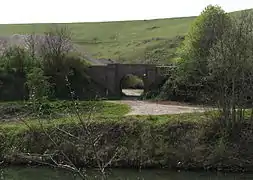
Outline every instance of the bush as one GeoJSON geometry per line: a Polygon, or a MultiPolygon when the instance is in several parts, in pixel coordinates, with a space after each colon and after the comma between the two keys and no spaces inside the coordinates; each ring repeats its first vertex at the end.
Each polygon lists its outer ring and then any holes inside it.
{"type": "Polygon", "coordinates": [[[74,54],[68,54],[61,58],[61,60],[51,57],[51,60],[43,61],[33,57],[34,59],[23,49],[15,47],[7,50],[0,61],[1,68],[0,75],[0,86],[1,90],[0,95],[0,100],[19,100],[28,99],[28,93],[30,97],[41,99],[42,98],[48,98],[53,99],[57,98],[62,99],[79,98],[83,99],[96,97],[95,92],[99,91],[102,88],[92,82],[86,73],[87,63],[74,54]]]}
{"type": "Polygon", "coordinates": [[[39,62],[35,59],[32,59],[28,52],[24,49],[17,46],[16,46],[6,49],[0,59],[0,64],[1,68],[0,75],[0,83],[1,81],[0,90],[0,99],[3,100],[23,100],[28,98],[28,88],[26,82],[26,76],[29,71],[33,68],[37,66],[39,66],[39,62]]]}
{"type": "Polygon", "coordinates": [[[34,59],[32,59],[28,52],[24,49],[20,47],[16,46],[14,46],[5,50],[1,58],[3,68],[7,71],[14,71],[20,73],[25,73],[27,72],[35,66],[38,65],[38,61],[37,61],[34,59]]]}
{"type": "Polygon", "coordinates": [[[30,100],[31,99],[38,99],[36,100],[43,99],[47,99],[50,94],[50,85],[48,81],[48,77],[45,76],[43,70],[40,68],[36,68],[35,66],[27,75],[27,81],[26,83],[28,87],[29,93],[30,100]]]}
{"type": "Polygon", "coordinates": [[[23,100],[28,99],[28,93],[26,83],[26,78],[24,73],[19,73],[12,70],[12,71],[1,70],[0,73],[0,100],[8,101],[23,100]]]}

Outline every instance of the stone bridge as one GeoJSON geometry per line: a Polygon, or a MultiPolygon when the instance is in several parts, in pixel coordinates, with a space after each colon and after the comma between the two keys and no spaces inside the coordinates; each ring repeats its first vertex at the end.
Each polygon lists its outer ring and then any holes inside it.
{"type": "Polygon", "coordinates": [[[123,78],[127,75],[131,74],[139,77],[143,80],[144,84],[144,92],[148,92],[149,91],[157,88],[161,83],[164,79],[166,75],[172,67],[173,66],[159,66],[148,64],[109,64],[107,65],[94,65],[89,67],[88,70],[88,75],[98,84],[105,88],[105,96],[115,97],[119,97],[122,95],[121,82],[123,78]]]}

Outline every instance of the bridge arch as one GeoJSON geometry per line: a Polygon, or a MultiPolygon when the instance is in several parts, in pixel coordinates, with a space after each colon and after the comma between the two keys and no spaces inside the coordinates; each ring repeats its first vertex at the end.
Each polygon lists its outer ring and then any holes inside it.
{"type": "Polygon", "coordinates": [[[164,77],[163,76],[161,72],[161,68],[156,66],[157,65],[149,64],[109,64],[105,66],[92,66],[88,69],[88,73],[93,80],[103,86],[106,90],[106,96],[118,97],[122,96],[121,91],[121,81],[124,77],[125,76],[129,74],[132,74],[139,77],[143,80],[144,86],[144,92],[147,92],[153,88],[155,88],[157,84],[159,84],[164,77]]]}
{"type": "Polygon", "coordinates": [[[144,76],[146,75],[140,77],[140,76],[133,74],[128,74],[124,76],[123,76],[120,81],[120,89],[122,96],[140,96],[144,91],[145,84],[144,80],[144,76]]]}

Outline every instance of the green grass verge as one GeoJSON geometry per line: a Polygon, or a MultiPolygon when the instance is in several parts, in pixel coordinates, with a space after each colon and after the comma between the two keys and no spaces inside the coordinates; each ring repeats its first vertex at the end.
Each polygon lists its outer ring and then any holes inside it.
{"type": "MultiPolygon", "coordinates": [[[[107,113],[97,114],[99,113],[93,113],[89,115],[81,115],[81,120],[83,121],[87,121],[95,123],[96,122],[103,122],[107,121],[112,122],[124,122],[129,120],[130,121],[134,119],[135,120],[142,122],[148,122],[159,125],[164,124],[180,122],[202,123],[205,122],[207,116],[203,113],[190,113],[170,115],[147,115],[123,116],[124,114],[122,112],[117,114],[117,115],[109,113],[105,112],[107,113]]],[[[59,118],[55,119],[43,119],[27,118],[20,121],[8,122],[4,122],[0,124],[0,128],[1,128],[7,132],[11,133],[15,132],[18,133],[23,132],[29,129],[27,125],[31,126],[35,128],[39,128],[41,127],[41,123],[46,127],[52,127],[56,126],[76,124],[80,124],[80,119],[74,113],[72,117],[59,118]]],[[[120,109],[115,107],[114,105],[113,108],[107,109],[106,111],[110,112],[115,109],[118,110],[120,109]]]]}
{"type": "Polygon", "coordinates": [[[0,103],[0,121],[7,120],[14,120],[20,118],[35,118],[50,119],[71,117],[77,113],[83,116],[87,116],[91,114],[97,117],[99,116],[106,117],[111,117],[115,116],[119,117],[125,115],[130,111],[130,107],[128,105],[111,103],[103,101],[74,101],[76,102],[68,101],[45,101],[43,102],[4,102],[0,103]]]}

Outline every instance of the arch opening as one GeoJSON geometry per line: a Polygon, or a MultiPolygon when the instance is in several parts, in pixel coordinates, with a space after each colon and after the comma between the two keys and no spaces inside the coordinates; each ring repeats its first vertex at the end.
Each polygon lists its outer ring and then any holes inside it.
{"type": "Polygon", "coordinates": [[[120,84],[121,96],[126,97],[139,97],[143,94],[144,90],[144,83],[143,79],[135,75],[131,74],[127,74],[121,79],[120,84]]]}

